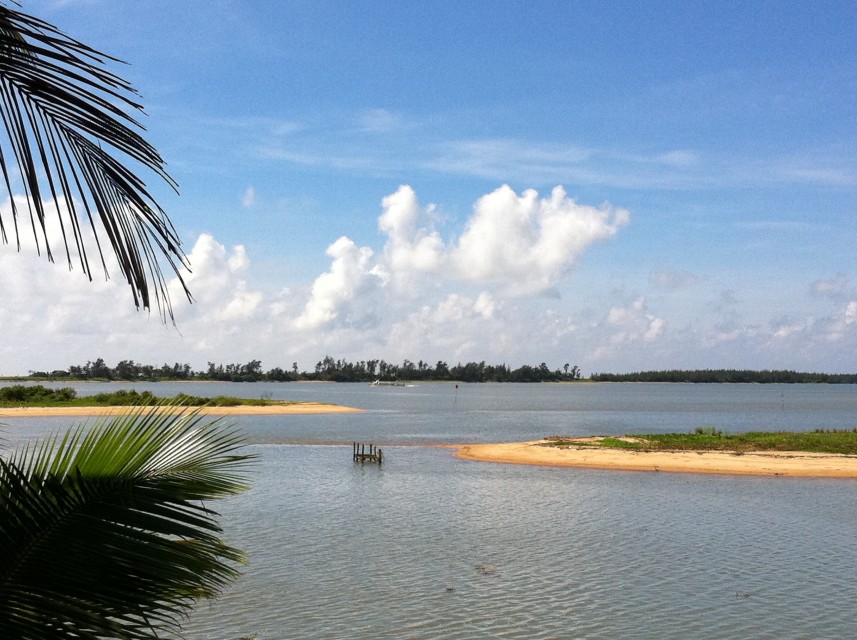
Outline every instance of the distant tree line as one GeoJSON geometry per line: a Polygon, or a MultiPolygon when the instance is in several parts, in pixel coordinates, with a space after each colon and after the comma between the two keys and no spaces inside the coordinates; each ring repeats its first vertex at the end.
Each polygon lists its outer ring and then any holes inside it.
{"type": "Polygon", "coordinates": [[[513,369],[506,364],[488,365],[484,361],[451,365],[441,360],[432,365],[421,360],[415,363],[406,359],[400,364],[389,363],[384,360],[366,360],[351,362],[327,356],[315,364],[313,371],[300,371],[295,361],[288,370],[277,366],[265,372],[259,359],[243,364],[217,364],[208,361],[206,370],[194,371],[189,364],[176,363],[159,366],[137,364],[132,360],[123,360],[110,368],[101,357],[82,365],[72,365],[67,370],[35,371],[30,373],[31,378],[45,379],[154,381],[165,380],[206,380],[240,382],[271,381],[285,382],[296,381],[370,382],[377,381],[447,381],[482,382],[563,382],[579,380],[582,374],[578,366],[567,363],[560,369],[550,369],[545,362],[535,366],[526,365],[513,369]]]}
{"type": "Polygon", "coordinates": [[[829,383],[852,384],[857,383],[857,374],[835,374],[800,372],[788,370],[741,370],[722,369],[718,370],[680,370],[646,371],[622,374],[596,373],[591,375],[590,380],[597,382],[661,382],[684,383],[829,383]]]}

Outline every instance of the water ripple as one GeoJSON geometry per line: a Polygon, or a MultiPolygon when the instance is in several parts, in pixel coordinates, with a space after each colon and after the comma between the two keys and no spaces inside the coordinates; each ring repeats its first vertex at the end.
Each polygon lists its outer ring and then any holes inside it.
{"type": "Polygon", "coordinates": [[[224,515],[230,539],[250,552],[245,575],[219,602],[201,607],[185,628],[188,640],[231,639],[254,635],[260,640],[374,638],[430,639],[687,638],[810,638],[857,637],[857,623],[849,613],[856,594],[857,556],[852,538],[857,498],[849,482],[715,477],[484,465],[453,460],[446,450],[410,447],[392,448],[384,468],[347,463],[347,450],[336,447],[264,446],[260,474],[251,492],[225,504],[224,515]]]}

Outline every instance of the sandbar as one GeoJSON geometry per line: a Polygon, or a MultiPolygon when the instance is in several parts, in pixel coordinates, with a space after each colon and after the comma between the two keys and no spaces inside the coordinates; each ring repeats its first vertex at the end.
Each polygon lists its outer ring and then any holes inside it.
{"type": "Polygon", "coordinates": [[[476,461],[547,466],[562,466],[631,471],[699,473],[710,474],[843,478],[857,478],[857,456],[801,452],[769,452],[737,453],[706,451],[678,451],[674,452],[634,451],[586,446],[544,446],[546,439],[526,442],[494,444],[471,444],[461,446],[454,455],[459,458],[476,461]]]}
{"type": "MultiPolygon", "coordinates": [[[[312,402],[301,402],[292,404],[272,405],[244,405],[217,407],[201,407],[199,412],[205,415],[295,415],[349,413],[358,413],[364,410],[345,406],[312,402]]],[[[136,407],[118,406],[92,406],[90,407],[20,407],[0,408],[0,417],[55,417],[106,416],[121,414],[136,407]]],[[[184,408],[178,407],[173,410],[181,411],[192,407],[184,408]]]]}

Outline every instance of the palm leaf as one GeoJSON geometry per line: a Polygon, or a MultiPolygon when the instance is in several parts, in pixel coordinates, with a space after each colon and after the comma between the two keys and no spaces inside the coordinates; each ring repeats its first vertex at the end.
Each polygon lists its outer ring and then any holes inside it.
{"type": "Polygon", "coordinates": [[[151,171],[175,189],[177,185],[167,173],[161,156],[139,133],[143,128],[128,112],[142,110],[133,86],[104,68],[106,61],[119,62],[65,35],[50,24],[0,4],[0,120],[6,133],[6,145],[0,139],[0,170],[10,201],[11,215],[4,219],[0,214],[0,237],[7,243],[11,234],[20,251],[23,226],[33,234],[37,251],[54,260],[47,229],[48,219],[53,216],[61,229],[65,258],[70,269],[76,261],[91,281],[92,269],[83,228],[89,226],[94,237],[95,253],[107,276],[102,238],[106,239],[138,308],[152,309],[152,297],[163,319],[174,320],[167,285],[161,266],[162,259],[192,299],[179,269],[188,265],[174,226],[135,173],[112,156],[114,152],[151,171]],[[13,185],[19,182],[27,199],[19,204],[13,193],[13,185]]]}
{"type": "Polygon", "coordinates": [[[246,489],[246,466],[253,457],[236,453],[242,439],[218,420],[203,423],[198,410],[178,413],[159,407],[149,407],[78,429],[17,451],[7,460],[0,459],[0,638],[29,638],[36,640],[61,637],[138,639],[155,638],[160,630],[175,629],[194,601],[215,596],[237,575],[236,563],[242,562],[242,552],[222,542],[216,514],[204,502],[231,495],[246,489]]]}

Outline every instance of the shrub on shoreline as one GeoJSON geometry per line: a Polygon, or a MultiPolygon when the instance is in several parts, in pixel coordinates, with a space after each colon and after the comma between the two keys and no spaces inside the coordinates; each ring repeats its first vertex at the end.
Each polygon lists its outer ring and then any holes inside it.
{"type": "Polygon", "coordinates": [[[222,407],[248,405],[259,406],[281,404],[292,404],[284,401],[274,401],[266,398],[252,399],[222,396],[211,397],[200,397],[181,393],[168,398],[156,396],[151,392],[122,389],[112,392],[99,393],[91,396],[78,397],[76,391],[72,388],[51,389],[40,385],[15,385],[0,388],[0,406],[8,407],[97,406],[151,406],[161,404],[170,404],[190,407],[205,406],[215,406],[222,407]]]}

